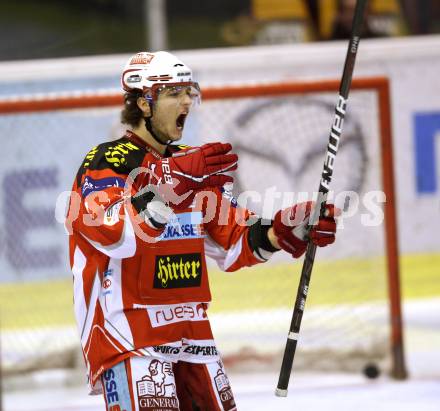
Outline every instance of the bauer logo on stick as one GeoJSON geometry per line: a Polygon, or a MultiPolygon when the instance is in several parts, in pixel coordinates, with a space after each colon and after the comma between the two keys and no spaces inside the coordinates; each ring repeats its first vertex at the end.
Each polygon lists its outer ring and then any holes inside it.
{"type": "Polygon", "coordinates": [[[342,131],[343,124],[346,111],[347,99],[346,99],[340,95],[338,101],[335,111],[335,118],[333,122],[329,139],[329,143],[327,147],[327,151],[325,160],[324,165],[320,187],[320,192],[328,192],[332,176],[334,165],[335,158],[337,153],[340,138],[342,131]]]}
{"type": "MultiPolygon", "coordinates": [[[[359,34],[362,26],[365,8],[367,0],[357,0],[355,6],[351,34],[340,85],[338,102],[335,109],[335,118],[331,128],[328,146],[319,187],[319,195],[325,204],[326,197],[332,177],[335,159],[341,135],[348,97],[360,38],[359,34]]],[[[306,295],[302,293],[306,285],[308,288],[312,272],[316,250],[316,245],[309,241],[301,273],[300,281],[289,331],[289,335],[299,334],[306,299],[306,295]]],[[[297,338],[287,338],[285,349],[281,366],[279,378],[275,393],[277,396],[286,397],[289,382],[297,345],[297,338]]],[[[310,221],[316,221],[313,216],[310,221]]]]}

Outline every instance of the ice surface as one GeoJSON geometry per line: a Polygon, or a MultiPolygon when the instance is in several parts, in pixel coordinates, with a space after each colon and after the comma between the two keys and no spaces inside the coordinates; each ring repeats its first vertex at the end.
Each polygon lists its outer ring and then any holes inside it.
{"type": "MultiPolygon", "coordinates": [[[[288,398],[275,397],[274,392],[278,378],[277,373],[229,374],[231,383],[239,411],[261,411],[265,410],[278,411],[329,411],[333,410],[342,411],[394,411],[440,411],[440,324],[439,299],[405,302],[404,307],[406,355],[410,379],[400,382],[392,380],[384,375],[375,380],[368,380],[360,374],[334,373],[297,373],[293,373],[290,384],[288,398]]],[[[62,383],[62,375],[46,372],[45,377],[42,373],[35,383],[40,389],[33,389],[30,382],[25,390],[5,392],[3,400],[3,411],[104,411],[103,399],[99,396],[88,396],[86,386],[66,388],[62,383]],[[54,390],[42,389],[43,385],[55,385],[54,390]]]]}
{"type": "MultiPolygon", "coordinates": [[[[295,410],[320,411],[334,410],[341,411],[369,411],[373,410],[400,411],[440,411],[440,379],[413,379],[403,382],[392,381],[386,377],[381,377],[373,381],[368,381],[360,375],[340,374],[300,374],[292,378],[288,398],[279,398],[274,396],[274,391],[277,380],[277,374],[264,373],[248,375],[231,375],[230,378],[239,411],[261,411],[266,410],[289,411],[295,410]]],[[[63,410],[74,411],[104,411],[103,399],[99,396],[87,396],[86,388],[57,389],[53,392],[48,390],[28,391],[23,391],[6,395],[4,406],[4,411],[59,411],[63,410]]]]}

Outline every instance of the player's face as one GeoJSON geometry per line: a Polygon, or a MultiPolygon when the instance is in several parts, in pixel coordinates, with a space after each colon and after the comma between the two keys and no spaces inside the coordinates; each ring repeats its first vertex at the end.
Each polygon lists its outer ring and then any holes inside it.
{"type": "Polygon", "coordinates": [[[187,86],[184,87],[174,86],[172,87],[166,87],[159,91],[155,105],[152,120],[152,125],[155,131],[161,136],[172,141],[176,141],[181,138],[185,122],[193,103],[197,96],[193,87],[187,86]]]}

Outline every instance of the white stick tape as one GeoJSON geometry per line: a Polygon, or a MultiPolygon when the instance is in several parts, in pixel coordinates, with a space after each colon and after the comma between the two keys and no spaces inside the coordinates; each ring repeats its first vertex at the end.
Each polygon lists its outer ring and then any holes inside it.
{"type": "Polygon", "coordinates": [[[281,397],[287,397],[288,391],[287,389],[282,389],[276,388],[275,393],[276,396],[281,397]]]}
{"type": "Polygon", "coordinates": [[[294,340],[298,340],[299,338],[299,333],[289,332],[288,337],[288,339],[294,340]]]}

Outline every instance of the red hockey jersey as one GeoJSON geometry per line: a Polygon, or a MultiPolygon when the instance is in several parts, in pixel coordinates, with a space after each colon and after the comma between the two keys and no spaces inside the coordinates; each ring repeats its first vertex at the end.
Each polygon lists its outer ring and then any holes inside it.
{"type": "MultiPolygon", "coordinates": [[[[196,362],[207,361],[217,355],[209,322],[206,314],[207,304],[211,299],[205,255],[214,258],[222,270],[231,271],[265,261],[251,249],[248,243],[249,228],[246,223],[252,213],[239,207],[221,189],[213,188],[203,193],[188,209],[177,210],[164,229],[156,229],[147,223],[128,200],[140,189],[136,181],[127,192],[126,184],[129,174],[138,167],[147,167],[162,156],[130,131],[121,139],[96,146],[86,156],[79,170],[73,186],[66,226],[70,234],[70,260],[74,281],[74,309],[91,386],[95,388],[103,371],[130,356],[161,355],[196,362]]],[[[171,155],[180,146],[169,146],[166,155],[171,155]]]]}

